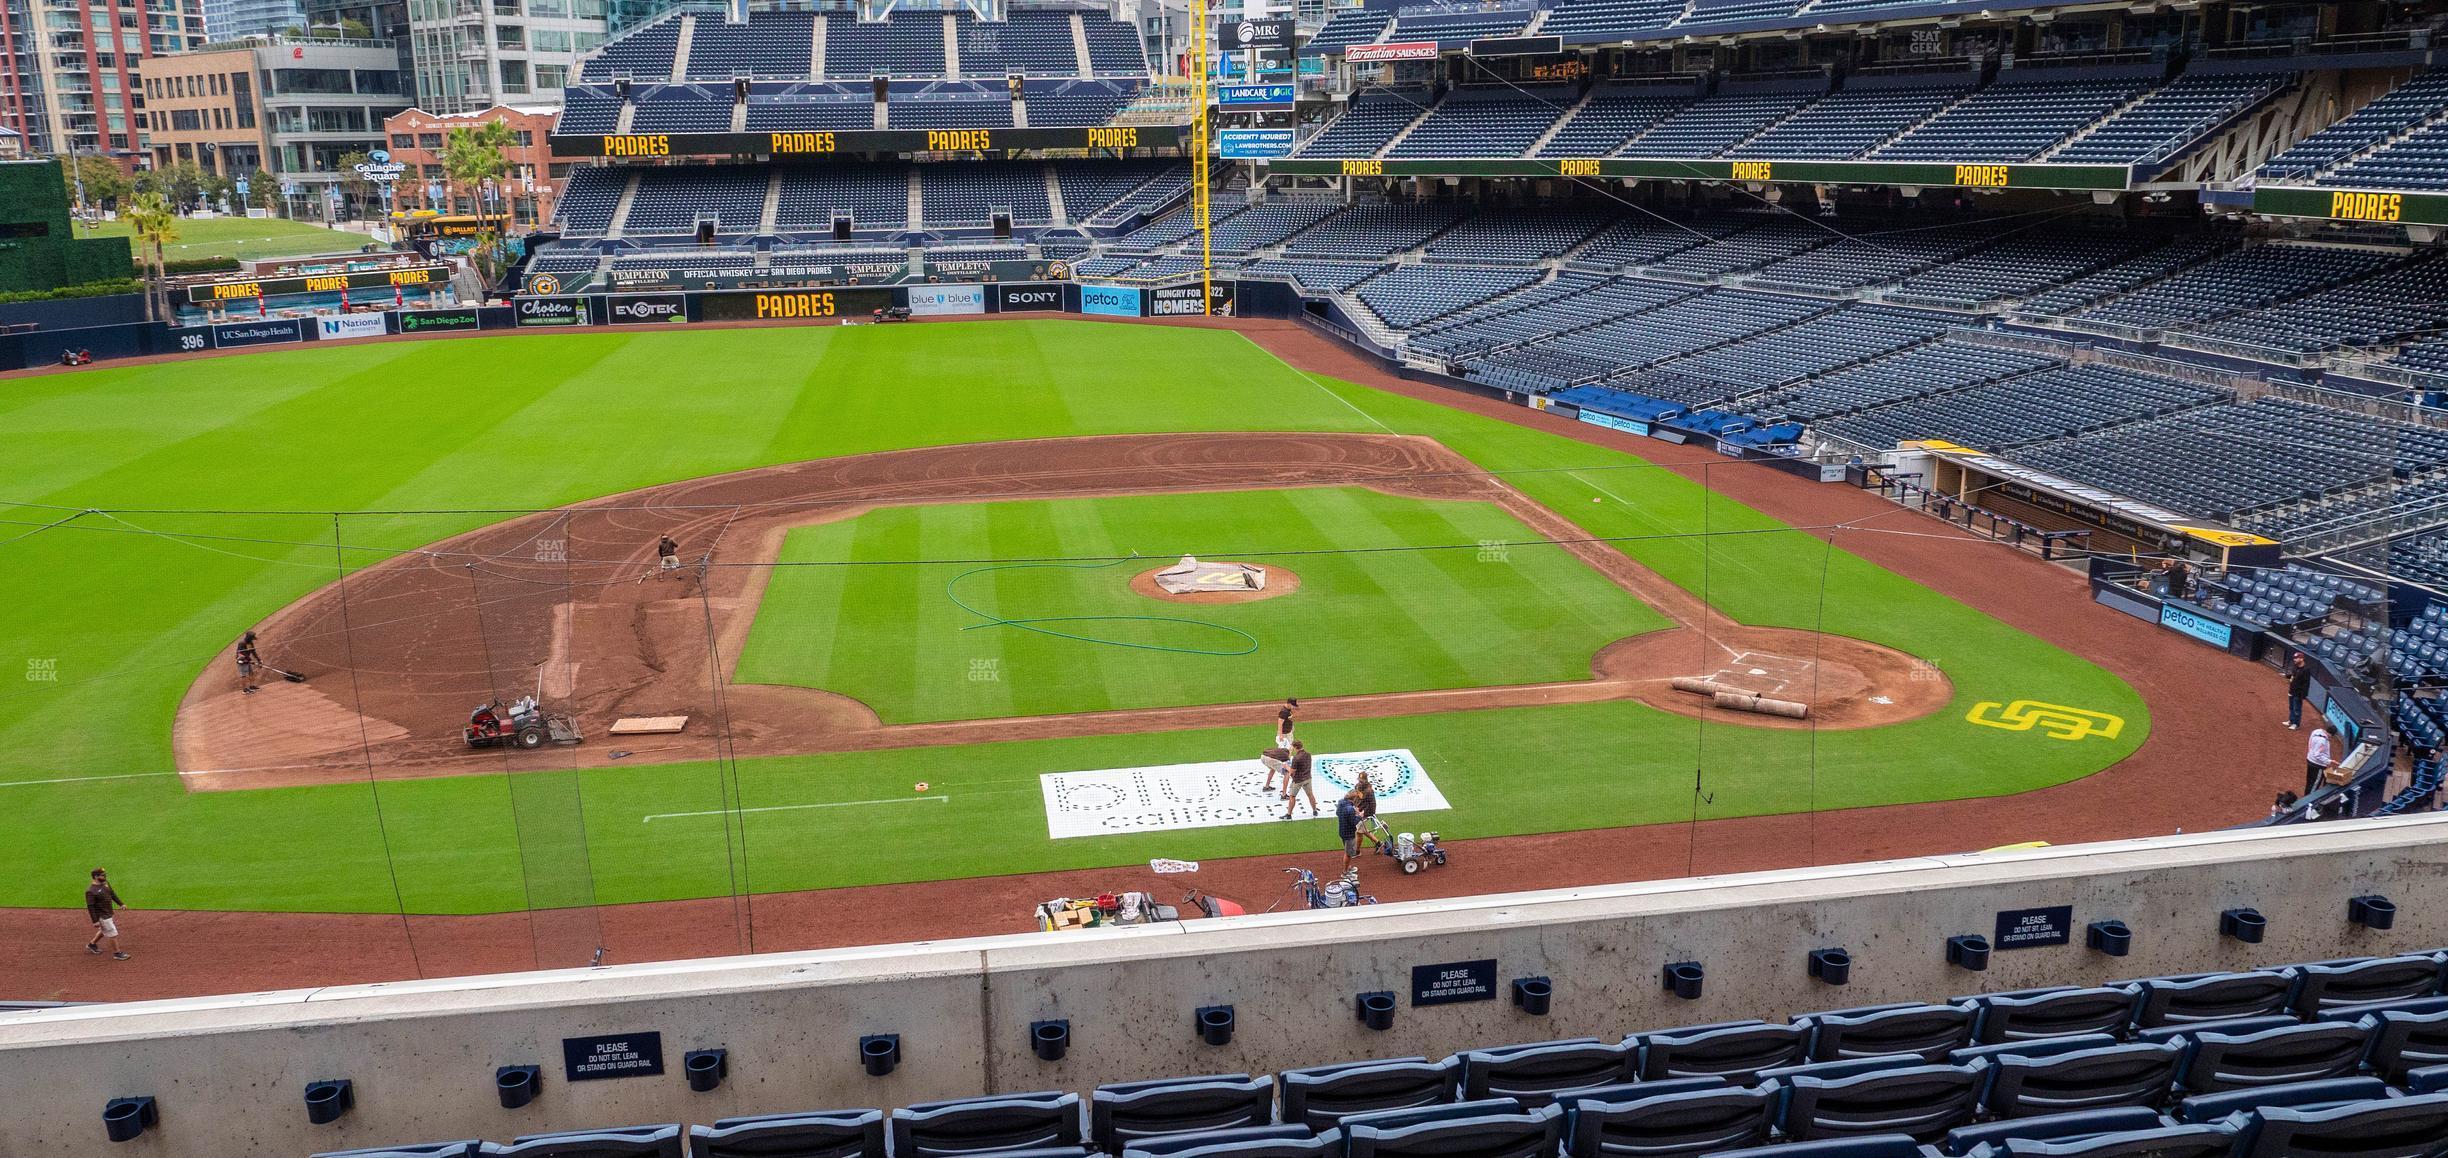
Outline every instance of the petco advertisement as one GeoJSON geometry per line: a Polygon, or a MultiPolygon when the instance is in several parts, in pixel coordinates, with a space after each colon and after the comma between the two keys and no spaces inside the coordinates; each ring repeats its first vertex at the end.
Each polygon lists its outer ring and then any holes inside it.
{"type": "MultiPolygon", "coordinates": [[[[1265,787],[1266,771],[1256,759],[1040,775],[1050,837],[1055,839],[1278,822],[1283,814],[1283,800],[1265,787]]],[[[1450,806],[1409,749],[1315,755],[1312,778],[1322,816],[1333,817],[1333,804],[1366,773],[1375,789],[1380,814],[1447,810],[1450,806]]],[[[1296,802],[1296,817],[1309,816],[1306,794],[1296,802]]]]}
{"type": "Polygon", "coordinates": [[[684,295],[676,294],[614,296],[608,300],[608,316],[611,323],[617,325],[664,323],[683,324],[687,321],[684,295]]]}
{"type": "Polygon", "coordinates": [[[996,288],[996,308],[998,312],[1059,311],[1062,307],[1062,294],[1060,285],[1037,283],[999,284],[996,288]]]}
{"type": "Polygon", "coordinates": [[[982,314],[986,308],[985,288],[979,284],[912,286],[908,292],[908,308],[913,316],[932,316],[982,314]]]}
{"type": "Polygon", "coordinates": [[[1138,317],[1143,316],[1142,293],[1140,289],[1103,285],[1082,285],[1080,290],[1081,298],[1080,313],[1090,315],[1138,317]]]}
{"type": "Polygon", "coordinates": [[[388,328],[383,315],[379,313],[358,313],[339,315],[322,315],[317,318],[318,339],[327,340],[380,336],[388,334],[388,328]]]}

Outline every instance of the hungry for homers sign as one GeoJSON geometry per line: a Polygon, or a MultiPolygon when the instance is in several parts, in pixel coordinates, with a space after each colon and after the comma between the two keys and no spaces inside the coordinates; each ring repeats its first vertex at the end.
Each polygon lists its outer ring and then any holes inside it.
{"type": "MultiPolygon", "coordinates": [[[[1050,837],[1054,839],[1278,822],[1283,814],[1283,799],[1264,788],[1265,768],[1253,759],[1108,770],[1041,774],[1041,784],[1050,837]]],[[[1409,749],[1314,755],[1313,773],[1321,816],[1332,817],[1334,802],[1354,786],[1363,771],[1371,778],[1381,814],[1446,810],[1449,804],[1409,749]]],[[[1307,817],[1307,797],[1301,797],[1297,815],[1307,817]]]]}

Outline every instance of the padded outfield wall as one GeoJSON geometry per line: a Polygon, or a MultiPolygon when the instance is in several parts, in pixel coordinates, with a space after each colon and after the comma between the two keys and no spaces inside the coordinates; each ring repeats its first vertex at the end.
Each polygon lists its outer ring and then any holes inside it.
{"type": "Polygon", "coordinates": [[[0,1153],[99,1153],[105,1101],[139,1094],[159,1098],[160,1125],[115,1154],[268,1154],[671,1121],[701,1123],[739,1114],[896,1105],[991,1091],[1084,1090],[1103,1082],[1308,1065],[1588,1035],[1610,1040],[1632,1031],[2013,989],[2432,949],[2448,940],[2448,912],[2429,902],[2448,859],[2448,817],[2425,816],[1936,858],[1096,931],[0,1014],[0,1083],[15,1110],[0,1121],[0,1153]],[[569,1082],[565,1044],[586,1037],[635,1044],[658,1034],[664,1074],[569,1082]],[[307,1124],[302,1087],[330,1077],[354,1081],[357,1107],[333,1126],[307,1124]],[[542,1096],[520,1111],[500,1108],[493,1085],[496,1066],[543,1066],[542,1096]],[[691,1093],[678,1072],[683,1052],[727,1048],[730,1079],[713,1093],[691,1093]],[[1416,1004],[1414,985],[1454,976],[1494,982],[1487,1000],[1416,1004]],[[887,1077],[866,1076],[855,1047],[869,1033],[899,1033],[904,1061],[887,1077]],[[1839,989],[1805,975],[1806,953],[1829,946],[1852,952],[1852,983],[1839,989]],[[1071,1051],[1058,1063],[1032,1056],[1029,1023],[1054,1017],[1071,1022],[1071,1051]],[[1192,1030],[1195,1008],[1230,1004],[1239,1030],[1227,1046],[1206,1046],[1192,1030]],[[1947,963],[1946,938],[1976,932],[1999,946],[1986,973],[1947,963]],[[2120,919],[2134,932],[2132,955],[2117,959],[2084,947],[2086,925],[2120,919]],[[2379,932],[2348,922],[2349,898],[2377,894],[2397,901],[2396,926],[2379,932]],[[2220,912],[2243,906],[2267,916],[2267,941],[2250,945],[2219,935],[2220,912]],[[1532,1017],[1505,999],[1513,979],[1552,978],[1553,1011],[1532,1017]],[[1705,989],[1696,1001],[1663,991],[1661,967],[1685,960],[1705,965],[1705,989]],[[1372,1032],[1353,1016],[1355,994],[1395,992],[1394,1025],[1372,1032]],[[2006,949],[2006,928],[2066,932],[2066,943],[2006,949]]]}

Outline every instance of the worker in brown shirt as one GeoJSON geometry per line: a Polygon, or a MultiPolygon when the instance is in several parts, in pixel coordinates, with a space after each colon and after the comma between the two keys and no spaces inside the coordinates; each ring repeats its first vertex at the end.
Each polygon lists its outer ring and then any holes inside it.
{"type": "Polygon", "coordinates": [[[89,953],[98,954],[102,952],[101,942],[108,938],[114,960],[130,960],[130,954],[120,950],[114,913],[125,906],[110,884],[105,869],[97,868],[90,873],[91,882],[85,892],[86,911],[95,931],[86,948],[89,953]]]}

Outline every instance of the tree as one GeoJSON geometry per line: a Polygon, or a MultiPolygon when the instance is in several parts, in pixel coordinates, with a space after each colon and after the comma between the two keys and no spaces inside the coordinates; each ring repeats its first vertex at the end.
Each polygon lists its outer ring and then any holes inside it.
{"type": "Polygon", "coordinates": [[[134,191],[127,175],[110,161],[88,157],[64,158],[61,165],[63,179],[73,204],[78,195],[78,185],[81,179],[83,187],[83,206],[100,207],[123,201],[134,191]]]}
{"type": "Polygon", "coordinates": [[[366,151],[354,150],[340,156],[335,163],[341,189],[351,204],[362,207],[376,201],[378,197],[373,185],[356,166],[371,160],[366,151]]]}
{"type": "Polygon", "coordinates": [[[193,207],[216,179],[194,161],[179,161],[168,166],[139,173],[134,186],[138,193],[157,193],[169,202],[175,211],[183,211],[193,207]]]}
{"type": "Polygon", "coordinates": [[[275,207],[279,179],[259,165],[247,175],[250,203],[255,207],[269,210],[275,207]]]}
{"type": "Polygon", "coordinates": [[[177,216],[166,198],[159,191],[136,194],[123,215],[138,241],[140,252],[146,252],[148,263],[147,320],[157,320],[157,303],[163,275],[165,244],[177,237],[177,216]]]}
{"type": "Polygon", "coordinates": [[[486,207],[482,198],[482,184],[488,180],[495,183],[506,219],[507,209],[506,181],[511,169],[505,150],[516,143],[516,133],[505,122],[493,121],[477,126],[453,127],[446,136],[442,157],[445,178],[454,186],[464,189],[480,220],[485,216],[486,207]]]}

